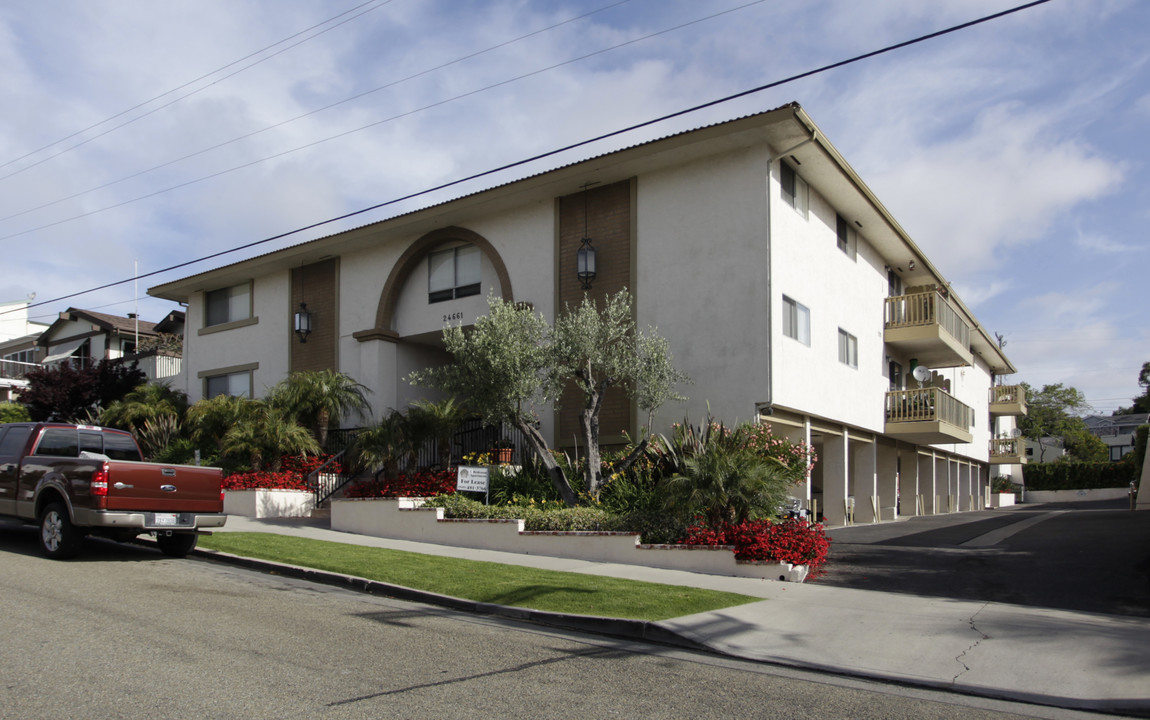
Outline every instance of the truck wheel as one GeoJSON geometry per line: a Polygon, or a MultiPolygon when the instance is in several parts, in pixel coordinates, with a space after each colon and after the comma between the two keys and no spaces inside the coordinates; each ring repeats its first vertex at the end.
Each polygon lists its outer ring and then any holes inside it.
{"type": "Polygon", "coordinates": [[[66,507],[59,503],[50,503],[40,516],[40,542],[43,553],[48,557],[54,559],[64,559],[73,557],[79,552],[83,533],[72,524],[66,507]]]}
{"type": "Polygon", "coordinates": [[[158,534],[156,538],[157,544],[160,550],[165,556],[177,558],[184,558],[195,548],[198,537],[195,533],[172,533],[170,534],[158,534]]]}

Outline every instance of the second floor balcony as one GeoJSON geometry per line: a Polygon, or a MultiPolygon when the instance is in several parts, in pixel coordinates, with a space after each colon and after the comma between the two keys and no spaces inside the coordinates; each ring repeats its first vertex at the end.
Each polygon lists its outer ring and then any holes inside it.
{"type": "Polygon", "coordinates": [[[1013,416],[1028,415],[1025,386],[1017,385],[1002,386],[994,386],[989,389],[989,408],[992,415],[1013,416]]]}
{"type": "Polygon", "coordinates": [[[884,341],[927,367],[950,367],[972,365],[973,354],[970,348],[970,327],[949,304],[944,296],[935,290],[885,298],[884,341]]]}
{"type": "Polygon", "coordinates": [[[1025,437],[1010,437],[1008,438],[995,438],[990,441],[989,459],[991,464],[1023,464],[1027,462],[1025,451],[1025,437]]]}
{"type": "Polygon", "coordinates": [[[969,443],[974,439],[971,432],[974,416],[974,410],[940,388],[928,387],[919,389],[893,391],[886,393],[885,422],[885,431],[887,435],[918,444],[936,444],[969,443]]]}

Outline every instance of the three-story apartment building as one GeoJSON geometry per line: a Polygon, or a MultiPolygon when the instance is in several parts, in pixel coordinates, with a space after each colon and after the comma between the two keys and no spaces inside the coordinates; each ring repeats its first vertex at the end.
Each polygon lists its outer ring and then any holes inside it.
{"type": "MultiPolygon", "coordinates": [[[[445,323],[468,325],[485,312],[487,294],[528,303],[551,320],[563,306],[628,288],[639,326],[654,326],[669,341],[676,365],[692,377],[687,403],[664,407],[654,422],[658,432],[685,418],[768,421],[776,433],[813,444],[819,456],[808,483],[794,492],[833,524],[981,508],[991,476],[1023,460],[1011,454],[1013,417],[1025,411],[1025,400],[998,379],[1016,370],[944,278],[796,103],[782,108],[640,144],[402,215],[154,287],[148,293],[188,305],[184,350],[185,380],[190,399],[225,393],[254,396],[295,370],[333,368],[370,387],[375,411],[404,407],[427,392],[405,381],[411,370],[446,361],[440,336],[445,323]],[[588,291],[580,284],[579,252],[589,246],[595,250],[595,276],[588,291]],[[293,324],[306,311],[311,331],[301,343],[293,324]]],[[[605,408],[601,423],[605,438],[639,432],[640,417],[624,398],[617,397],[605,408]]],[[[542,416],[543,431],[559,446],[574,433],[575,415],[563,410],[542,416]]]]}

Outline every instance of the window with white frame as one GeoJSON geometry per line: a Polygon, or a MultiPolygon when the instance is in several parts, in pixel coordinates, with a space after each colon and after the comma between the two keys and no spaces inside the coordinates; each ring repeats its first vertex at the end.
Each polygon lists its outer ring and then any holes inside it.
{"type": "Polygon", "coordinates": [[[804,219],[808,217],[809,193],[808,185],[794,170],[787,162],[780,162],[780,176],[783,200],[797,211],[804,219]]]}
{"type": "Polygon", "coordinates": [[[428,302],[433,303],[481,294],[481,254],[479,248],[473,245],[463,245],[456,247],[431,253],[428,257],[428,302]]]}
{"type": "Polygon", "coordinates": [[[231,287],[223,288],[206,292],[204,296],[204,326],[209,327],[249,319],[252,315],[251,290],[251,282],[247,282],[231,287]]]}
{"type": "Polygon", "coordinates": [[[797,340],[805,345],[810,346],[810,312],[807,307],[787,296],[783,296],[783,335],[797,340]]]}
{"type": "Polygon", "coordinates": [[[858,365],[858,355],[857,338],[849,333],[840,328],[838,331],[838,358],[840,362],[849,366],[857,369],[858,365]]]}
{"type": "Polygon", "coordinates": [[[857,248],[857,234],[850,226],[847,220],[840,215],[836,214],[836,231],[838,248],[845,254],[853,260],[856,258],[857,248]]]}
{"type": "Polygon", "coordinates": [[[208,376],[204,378],[205,389],[204,398],[210,398],[222,395],[247,398],[251,398],[252,374],[250,370],[240,371],[208,376]]]}

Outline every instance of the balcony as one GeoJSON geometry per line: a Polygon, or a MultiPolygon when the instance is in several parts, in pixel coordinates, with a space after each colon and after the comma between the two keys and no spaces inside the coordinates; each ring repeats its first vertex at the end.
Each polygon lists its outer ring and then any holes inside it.
{"type": "Polygon", "coordinates": [[[1012,385],[1008,386],[997,386],[989,388],[989,409],[991,414],[1003,416],[1014,416],[1027,415],[1028,410],[1027,406],[1025,388],[1020,385],[1012,385]]]}
{"type": "Polygon", "coordinates": [[[928,387],[914,390],[891,391],[886,394],[885,433],[889,436],[918,444],[935,444],[968,443],[974,439],[970,431],[973,423],[973,410],[940,388],[928,387]]]}
{"type": "Polygon", "coordinates": [[[1025,451],[1025,438],[1021,437],[1012,438],[998,438],[990,440],[989,464],[1023,464],[1027,462],[1025,451]]]}
{"type": "Polygon", "coordinates": [[[970,349],[970,328],[953,309],[937,290],[885,298],[885,342],[927,367],[950,367],[972,365],[973,355],[970,349]]]}

